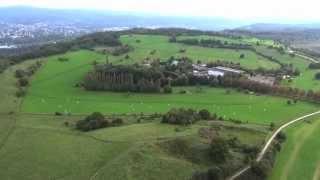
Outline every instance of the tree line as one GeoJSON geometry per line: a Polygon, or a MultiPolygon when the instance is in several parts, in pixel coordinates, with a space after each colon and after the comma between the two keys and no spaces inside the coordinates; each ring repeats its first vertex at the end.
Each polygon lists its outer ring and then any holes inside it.
{"type": "Polygon", "coordinates": [[[90,90],[102,90],[124,92],[161,92],[162,88],[171,84],[164,78],[164,74],[159,69],[155,68],[150,68],[137,65],[118,65],[106,64],[104,65],[99,65],[95,66],[94,70],[86,75],[84,82],[85,89],[90,90]]]}
{"type": "Polygon", "coordinates": [[[26,88],[29,84],[29,80],[32,75],[41,67],[42,63],[39,61],[35,62],[37,63],[32,64],[25,69],[17,69],[15,72],[15,77],[16,77],[18,81],[17,80],[18,91],[16,92],[16,96],[18,97],[22,97],[26,95],[26,88]]]}
{"type": "MultiPolygon", "coordinates": [[[[176,40],[175,42],[185,44],[188,45],[200,46],[204,47],[217,48],[237,49],[241,49],[250,50],[253,48],[252,46],[248,44],[234,43],[229,43],[228,41],[224,41],[211,39],[201,39],[199,40],[195,38],[187,38],[189,39],[176,40]]],[[[169,39],[170,42],[174,42],[174,41],[171,39],[169,39]]]]}
{"type": "MultiPolygon", "coordinates": [[[[17,48],[4,51],[0,54],[2,55],[0,65],[0,73],[10,66],[21,62],[25,60],[32,59],[65,53],[69,51],[81,49],[90,49],[96,46],[102,45],[105,46],[111,46],[113,47],[122,45],[119,39],[119,35],[114,32],[99,32],[87,35],[74,39],[70,40],[66,40],[54,43],[50,43],[42,45],[35,45],[17,48]]],[[[118,51],[123,51],[124,47],[118,51]]]]}

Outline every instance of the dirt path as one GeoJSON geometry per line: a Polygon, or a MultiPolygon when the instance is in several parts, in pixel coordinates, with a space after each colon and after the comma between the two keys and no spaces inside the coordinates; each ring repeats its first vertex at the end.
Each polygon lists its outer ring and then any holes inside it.
{"type": "MultiPolygon", "coordinates": [[[[301,121],[307,118],[315,115],[320,114],[320,111],[316,111],[318,112],[311,113],[295,119],[283,125],[276,130],[269,139],[266,143],[261,151],[258,156],[256,160],[257,162],[261,161],[263,157],[274,140],[279,133],[284,129],[292,124],[293,124],[297,122],[301,121]]],[[[233,180],[235,179],[245,172],[251,168],[249,165],[245,167],[237,172],[232,176],[226,179],[233,180]]]]}

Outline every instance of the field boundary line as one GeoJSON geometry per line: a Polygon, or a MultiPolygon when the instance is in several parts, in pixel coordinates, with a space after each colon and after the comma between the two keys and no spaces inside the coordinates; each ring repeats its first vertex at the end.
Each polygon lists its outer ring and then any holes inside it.
{"type": "MultiPolygon", "coordinates": [[[[300,121],[312,116],[319,114],[320,114],[320,111],[316,111],[316,112],[311,113],[300,117],[290,121],[286,123],[281,126],[275,131],[274,131],[272,135],[269,139],[265,144],[264,146],[258,155],[256,159],[256,162],[260,162],[276,137],[282,130],[286,128],[292,124],[293,124],[300,121]]],[[[227,179],[230,180],[234,180],[244,173],[245,172],[251,168],[251,167],[252,166],[248,165],[247,166],[243,168],[227,179]]]]}

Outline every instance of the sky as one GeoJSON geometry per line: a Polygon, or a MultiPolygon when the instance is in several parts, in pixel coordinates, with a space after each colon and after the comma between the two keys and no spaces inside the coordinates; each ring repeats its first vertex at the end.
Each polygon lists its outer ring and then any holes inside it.
{"type": "Polygon", "coordinates": [[[127,12],[152,13],[158,15],[192,16],[222,17],[234,19],[244,19],[248,20],[259,19],[270,19],[268,20],[276,19],[320,21],[320,13],[319,9],[320,5],[320,0],[0,0],[0,6],[24,5],[31,6],[51,8],[72,9],[90,9],[109,10],[127,12]]]}

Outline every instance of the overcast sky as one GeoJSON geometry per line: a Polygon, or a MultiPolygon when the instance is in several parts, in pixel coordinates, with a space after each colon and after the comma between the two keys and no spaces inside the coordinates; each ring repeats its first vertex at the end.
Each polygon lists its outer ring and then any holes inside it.
{"type": "Polygon", "coordinates": [[[320,0],[0,0],[0,6],[23,5],[27,5],[40,7],[59,8],[66,8],[77,9],[81,8],[90,9],[100,9],[131,12],[150,13],[164,15],[203,16],[216,16],[237,19],[247,19],[247,20],[260,18],[275,19],[282,19],[320,21],[320,0]]]}

